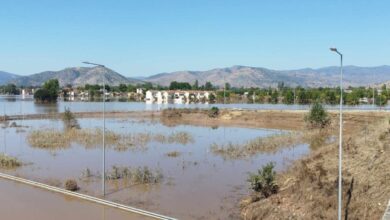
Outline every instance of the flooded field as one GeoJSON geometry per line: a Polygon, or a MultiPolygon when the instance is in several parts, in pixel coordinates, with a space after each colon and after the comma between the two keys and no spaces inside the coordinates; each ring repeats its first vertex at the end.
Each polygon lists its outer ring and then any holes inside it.
{"type": "MultiPolygon", "coordinates": [[[[181,219],[217,219],[238,218],[238,200],[249,191],[247,182],[248,172],[252,172],[269,162],[276,162],[276,170],[282,170],[294,160],[309,152],[309,146],[304,144],[282,149],[273,153],[261,153],[245,158],[227,159],[211,151],[212,144],[241,144],[260,137],[264,138],[286,133],[285,131],[266,129],[255,129],[232,127],[206,127],[187,125],[168,127],[154,120],[117,119],[106,119],[106,139],[107,143],[106,156],[107,190],[106,199],[181,219]]],[[[66,180],[73,179],[77,181],[81,193],[97,196],[101,196],[102,150],[101,135],[102,119],[79,119],[80,130],[76,131],[67,131],[62,120],[45,120],[25,120],[17,121],[11,126],[12,122],[0,129],[2,142],[0,151],[18,159],[23,165],[14,169],[1,170],[4,172],[53,185],[63,187],[66,180]],[[47,144],[42,146],[41,141],[47,144]]]]}

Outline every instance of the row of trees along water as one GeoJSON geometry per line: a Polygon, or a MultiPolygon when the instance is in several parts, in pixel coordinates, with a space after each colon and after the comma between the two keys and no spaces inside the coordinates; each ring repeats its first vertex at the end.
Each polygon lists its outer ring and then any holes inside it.
{"type": "MultiPolygon", "coordinates": [[[[120,92],[124,93],[131,92],[135,92],[137,88],[143,88],[145,93],[146,90],[202,90],[215,91],[214,101],[220,102],[224,100],[228,102],[243,101],[260,103],[309,104],[318,101],[327,104],[338,104],[340,101],[340,90],[338,87],[328,88],[318,88],[290,87],[284,86],[284,83],[279,83],[276,88],[269,87],[267,88],[243,88],[231,87],[229,83],[226,83],[225,86],[214,86],[211,82],[207,82],[203,85],[200,85],[197,80],[193,85],[187,82],[180,82],[172,81],[169,86],[165,86],[155,85],[151,83],[146,83],[134,85],[128,84],[121,84],[117,86],[112,86],[106,85],[106,91],[111,92],[120,92]]],[[[344,104],[353,105],[360,104],[362,98],[367,98],[371,104],[374,99],[376,105],[385,105],[390,98],[390,92],[384,84],[380,89],[376,88],[356,87],[349,87],[343,90],[344,104]]],[[[67,85],[61,88],[57,79],[46,81],[43,86],[38,89],[35,95],[36,99],[47,102],[49,102],[57,99],[59,92],[73,89],[71,85],[67,85]]],[[[102,85],[96,85],[85,84],[87,85],[75,87],[78,91],[88,91],[91,96],[101,96],[102,85]]],[[[0,94],[19,94],[24,87],[18,87],[13,84],[0,86],[0,94]]]]}

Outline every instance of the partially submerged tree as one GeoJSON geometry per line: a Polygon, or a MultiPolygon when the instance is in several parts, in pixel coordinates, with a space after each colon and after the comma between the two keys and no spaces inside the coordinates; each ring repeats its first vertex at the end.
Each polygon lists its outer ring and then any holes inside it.
{"type": "Polygon", "coordinates": [[[34,94],[34,97],[35,101],[40,102],[56,102],[58,97],[59,87],[59,83],[57,79],[52,79],[47,81],[46,81],[41,89],[37,90],[34,94]]]}

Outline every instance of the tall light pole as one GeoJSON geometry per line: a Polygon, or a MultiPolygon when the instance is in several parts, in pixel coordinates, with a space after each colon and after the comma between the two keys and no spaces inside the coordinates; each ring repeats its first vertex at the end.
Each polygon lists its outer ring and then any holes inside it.
{"type": "Polygon", "coordinates": [[[343,55],[336,49],[338,48],[330,48],[331,51],[337,53],[340,57],[340,116],[339,127],[340,125],[339,132],[339,166],[338,187],[338,220],[341,220],[342,198],[342,136],[343,122],[342,117],[343,97],[343,83],[342,85],[343,77],[343,55]]]}
{"type": "Polygon", "coordinates": [[[224,77],[224,103],[222,104],[225,104],[225,100],[226,90],[226,84],[225,75],[224,77]]]}
{"type": "MultiPolygon", "coordinates": [[[[103,158],[102,177],[102,186],[103,198],[105,195],[105,170],[106,172],[105,165],[105,128],[105,76],[103,71],[103,139],[102,137],[103,145],[103,158]]],[[[88,62],[82,62],[85,64],[93,65],[99,67],[105,68],[105,66],[104,65],[88,62]]]]}
{"type": "MultiPolygon", "coordinates": [[[[296,104],[296,85],[294,88],[294,107],[296,104]]],[[[295,80],[296,78],[296,72],[295,74],[295,80]]]]}

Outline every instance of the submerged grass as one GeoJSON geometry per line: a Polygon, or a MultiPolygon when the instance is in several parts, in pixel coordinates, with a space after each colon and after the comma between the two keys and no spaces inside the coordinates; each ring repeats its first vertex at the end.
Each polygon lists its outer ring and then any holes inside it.
{"type": "Polygon", "coordinates": [[[225,159],[243,159],[248,158],[262,152],[272,153],[276,152],[282,148],[290,147],[294,147],[295,145],[304,143],[303,133],[292,133],[280,134],[264,138],[260,137],[254,139],[242,144],[237,144],[229,142],[228,144],[219,144],[213,143],[211,146],[211,152],[224,158],[225,159]]]}
{"type": "Polygon", "coordinates": [[[106,179],[109,180],[119,180],[123,179],[124,180],[129,181],[133,184],[154,184],[159,183],[163,180],[163,176],[160,170],[153,170],[146,166],[144,167],[138,167],[134,168],[128,167],[121,167],[113,166],[111,170],[106,175],[106,179]]]}
{"type": "Polygon", "coordinates": [[[0,153],[0,167],[3,168],[15,168],[21,166],[22,164],[18,159],[14,157],[8,156],[2,153],[0,153]]]}
{"type": "Polygon", "coordinates": [[[166,156],[171,157],[177,157],[181,155],[181,153],[177,151],[171,151],[173,152],[168,152],[166,155],[166,156]]]}
{"type": "MultiPolygon", "coordinates": [[[[73,143],[79,144],[84,146],[87,148],[92,148],[100,145],[102,141],[103,133],[101,129],[79,129],[71,128],[64,131],[48,129],[46,130],[36,130],[29,133],[28,137],[28,141],[31,146],[34,147],[53,150],[67,148],[73,143]]],[[[166,143],[176,143],[184,145],[193,141],[192,135],[187,132],[175,132],[169,135],[160,134],[144,133],[124,134],[120,134],[110,131],[106,131],[105,138],[106,146],[114,149],[118,151],[125,151],[131,149],[145,149],[148,143],[153,141],[165,144],[166,143]]]]}

